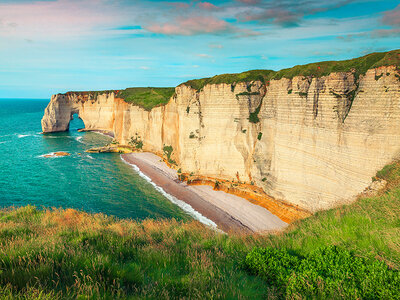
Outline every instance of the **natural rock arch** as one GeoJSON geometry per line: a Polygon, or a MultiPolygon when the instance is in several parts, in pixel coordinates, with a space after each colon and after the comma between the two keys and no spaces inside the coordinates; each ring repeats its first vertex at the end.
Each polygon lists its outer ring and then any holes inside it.
{"type": "Polygon", "coordinates": [[[54,95],[51,100],[48,106],[46,107],[44,116],[41,122],[42,126],[43,133],[50,132],[54,132],[65,131],[69,130],[69,126],[70,122],[73,118],[73,114],[78,114],[78,117],[85,123],[80,114],[80,110],[78,105],[72,101],[65,95],[54,95]]]}
{"type": "Polygon", "coordinates": [[[50,103],[46,108],[41,122],[43,134],[44,133],[65,131],[69,130],[70,123],[76,113],[81,120],[82,120],[87,130],[100,130],[112,132],[114,131],[114,107],[115,101],[113,93],[107,93],[99,95],[95,98],[89,98],[87,94],[83,93],[68,93],[66,94],[59,94],[52,96],[50,103]]]}

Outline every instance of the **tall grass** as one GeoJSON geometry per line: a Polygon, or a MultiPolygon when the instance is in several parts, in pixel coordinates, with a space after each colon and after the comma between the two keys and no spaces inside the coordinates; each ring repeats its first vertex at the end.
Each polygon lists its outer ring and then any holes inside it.
{"type": "MultiPolygon", "coordinates": [[[[262,235],[220,234],[194,221],[186,223],[170,220],[146,220],[142,222],[120,220],[100,214],[89,214],[70,209],[48,209],[40,210],[32,206],[0,210],[0,298],[75,299],[80,297],[117,299],[134,298],[166,299],[173,298],[216,299],[253,299],[286,297],[291,298],[315,297],[309,285],[304,285],[298,270],[283,278],[296,278],[297,285],[289,284],[290,293],[284,294],[277,283],[273,285],[264,272],[270,264],[260,265],[251,269],[245,260],[249,253],[269,253],[267,249],[282,249],[291,255],[302,257],[300,267],[317,253],[321,253],[316,261],[325,262],[324,249],[345,249],[338,254],[349,258],[350,266],[352,261],[375,264],[379,261],[390,270],[400,270],[400,163],[395,163],[378,172],[377,176],[388,180],[388,189],[377,196],[360,199],[353,204],[322,212],[291,225],[285,232],[275,235],[262,235]]],[[[318,295],[332,295],[332,287],[318,286],[318,295]]],[[[355,282],[361,282],[356,274],[350,273],[355,282]]],[[[339,298],[347,298],[348,294],[333,294],[339,298]]]]}
{"type": "Polygon", "coordinates": [[[264,292],[258,288],[263,284],[262,279],[249,275],[241,267],[241,259],[253,244],[254,237],[230,237],[205,228],[197,222],[181,223],[176,221],[146,220],[140,223],[126,220],[119,220],[99,214],[92,215],[70,209],[39,210],[31,206],[6,209],[0,212],[0,297],[13,296],[22,297],[26,294],[31,296],[54,298],[74,298],[81,296],[92,298],[126,298],[130,296],[159,299],[174,298],[261,298],[264,292]]]}

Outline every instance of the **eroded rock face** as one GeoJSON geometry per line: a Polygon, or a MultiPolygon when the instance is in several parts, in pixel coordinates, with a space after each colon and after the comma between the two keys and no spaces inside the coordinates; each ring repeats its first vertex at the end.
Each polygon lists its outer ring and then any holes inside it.
{"type": "Polygon", "coordinates": [[[176,93],[167,105],[154,108],[149,112],[116,98],[114,93],[99,95],[94,100],[75,93],[53,96],[42,121],[43,132],[67,130],[72,114],[77,112],[87,128],[113,131],[120,144],[143,142],[143,150],[163,154],[168,147],[172,147],[171,161],[175,161],[184,173],[200,175],[207,177],[251,183],[264,189],[266,193],[278,199],[282,199],[311,211],[329,208],[352,199],[369,185],[376,172],[400,154],[400,88],[399,75],[393,66],[370,70],[358,79],[351,73],[336,73],[320,78],[296,77],[292,79],[272,80],[267,86],[258,81],[250,83],[207,85],[199,92],[185,85],[177,86],[176,93]]]}
{"type": "Polygon", "coordinates": [[[69,130],[69,124],[72,119],[74,114],[78,114],[79,118],[82,119],[85,125],[85,129],[92,130],[108,130],[112,129],[114,122],[114,112],[116,104],[114,100],[114,93],[107,93],[100,95],[93,99],[80,93],[72,93],[53,95],[49,104],[45,110],[45,114],[41,121],[43,133],[51,132],[64,131],[69,130]]]}

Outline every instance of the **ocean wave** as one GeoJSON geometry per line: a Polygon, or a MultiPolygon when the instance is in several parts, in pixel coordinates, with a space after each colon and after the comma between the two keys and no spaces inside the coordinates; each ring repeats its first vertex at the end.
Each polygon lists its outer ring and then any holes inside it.
{"type": "Polygon", "coordinates": [[[141,177],[147,181],[154,186],[154,188],[170,201],[182,209],[187,213],[197,220],[206,225],[213,228],[217,229],[217,224],[211,220],[204,216],[199,212],[193,209],[191,205],[188,204],[181,200],[180,200],[164,191],[165,190],[161,187],[157,185],[135,165],[128,162],[121,156],[122,161],[132,167],[139,175],[141,177]]]}
{"type": "Polygon", "coordinates": [[[7,141],[1,141],[0,144],[3,144],[9,142],[7,141]]]}
{"type": "Polygon", "coordinates": [[[84,137],[81,136],[77,136],[79,137],[75,137],[75,140],[80,143],[84,143],[80,140],[84,137]]]}
{"type": "Polygon", "coordinates": [[[38,158],[43,158],[47,157],[45,158],[50,157],[48,158],[52,157],[50,158],[56,157],[54,152],[50,152],[52,153],[49,153],[41,155],[35,156],[38,158]]]}
{"type": "Polygon", "coordinates": [[[32,135],[29,134],[18,134],[18,138],[22,138],[27,137],[32,135]]]}
{"type": "Polygon", "coordinates": [[[87,154],[86,157],[88,157],[88,158],[93,160],[94,158],[90,155],[87,154]]]}

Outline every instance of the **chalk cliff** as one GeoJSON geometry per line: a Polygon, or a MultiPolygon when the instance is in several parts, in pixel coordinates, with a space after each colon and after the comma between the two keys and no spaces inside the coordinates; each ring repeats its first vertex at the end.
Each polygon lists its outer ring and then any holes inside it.
{"type": "Polygon", "coordinates": [[[78,113],[86,128],[113,131],[119,144],[139,146],[143,150],[163,155],[171,164],[175,164],[187,178],[205,178],[231,182],[231,187],[243,182],[271,196],[311,212],[329,208],[349,201],[368,186],[376,172],[392,160],[400,157],[400,75],[395,65],[369,69],[365,74],[357,74],[353,71],[331,73],[325,76],[297,76],[272,80],[230,83],[210,83],[198,90],[185,83],[175,88],[175,93],[166,105],[155,107],[149,111],[118,98],[116,92],[107,92],[92,96],[87,93],[71,93],[54,95],[45,112],[42,122],[43,132],[67,131],[72,114],[78,113]]]}

